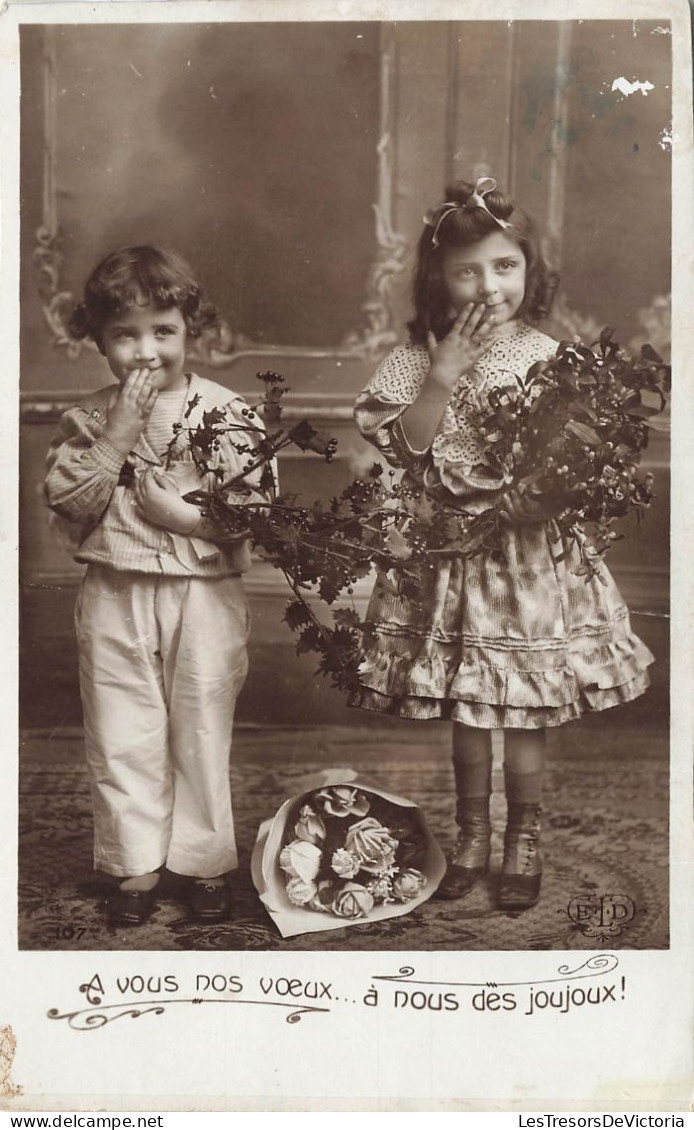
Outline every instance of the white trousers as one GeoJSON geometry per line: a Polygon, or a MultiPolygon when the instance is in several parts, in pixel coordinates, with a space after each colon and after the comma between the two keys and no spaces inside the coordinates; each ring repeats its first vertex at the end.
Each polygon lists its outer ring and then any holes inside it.
{"type": "Polygon", "coordinates": [[[91,565],[82,584],[76,610],[86,754],[90,774],[95,826],[94,867],[118,877],[150,873],[165,863],[175,873],[203,878],[220,875],[237,866],[229,777],[229,761],[235,704],[247,672],[248,606],[240,577],[213,579],[150,576],[91,565]]]}

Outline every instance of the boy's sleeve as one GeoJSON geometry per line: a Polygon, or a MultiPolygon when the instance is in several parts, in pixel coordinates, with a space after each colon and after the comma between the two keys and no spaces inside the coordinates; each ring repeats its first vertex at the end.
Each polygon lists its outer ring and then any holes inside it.
{"type": "Polygon", "coordinates": [[[47,454],[44,493],[49,507],[64,518],[81,523],[97,522],[106,508],[116,486],[126,457],[103,436],[102,415],[96,410],[90,412],[80,405],[68,410],[62,417],[58,436],[53,441],[47,454]]]}
{"type": "MultiPolygon", "coordinates": [[[[241,473],[246,465],[256,462],[260,455],[260,446],[266,437],[266,429],[261,416],[254,409],[250,409],[241,397],[234,399],[227,407],[227,413],[230,420],[239,429],[226,434],[223,449],[224,458],[228,472],[228,477],[241,473]],[[236,444],[248,447],[248,452],[238,452],[236,444]],[[250,413],[246,417],[243,412],[250,413]]],[[[245,503],[270,502],[275,498],[278,488],[277,460],[273,458],[247,474],[244,478],[244,485],[237,491],[232,491],[227,494],[228,501],[241,505],[245,503]]]]}
{"type": "MultiPolygon", "coordinates": [[[[256,461],[259,455],[259,446],[265,435],[265,427],[258,413],[250,409],[242,397],[237,397],[225,406],[226,418],[233,429],[220,439],[219,464],[226,480],[240,474],[245,466],[256,461]],[[236,444],[249,449],[239,453],[236,444]]],[[[275,498],[278,488],[277,460],[273,458],[269,463],[264,463],[246,475],[237,490],[225,491],[224,496],[228,503],[239,506],[269,503],[275,498]]],[[[194,531],[195,538],[221,545],[238,542],[238,536],[230,534],[221,522],[215,521],[213,517],[204,516],[194,531]]],[[[213,478],[210,485],[216,484],[213,478]]]]}

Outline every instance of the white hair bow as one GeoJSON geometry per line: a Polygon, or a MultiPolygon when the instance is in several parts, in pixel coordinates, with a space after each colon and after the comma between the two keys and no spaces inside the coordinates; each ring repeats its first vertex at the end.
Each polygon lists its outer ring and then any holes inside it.
{"type": "Polygon", "coordinates": [[[425,223],[434,228],[432,239],[432,247],[436,248],[439,244],[438,239],[438,232],[442,223],[449,214],[456,211],[470,209],[476,207],[485,211],[503,230],[512,226],[509,222],[499,218],[492,213],[488,207],[484,198],[496,189],[497,185],[496,180],[490,177],[482,177],[477,180],[474,190],[465,203],[453,202],[446,202],[431,210],[423,218],[425,223]]]}

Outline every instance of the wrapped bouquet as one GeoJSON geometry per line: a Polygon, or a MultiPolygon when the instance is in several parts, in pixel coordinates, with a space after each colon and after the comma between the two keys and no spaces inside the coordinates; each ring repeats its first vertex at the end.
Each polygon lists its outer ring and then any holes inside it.
{"type": "Polygon", "coordinates": [[[406,913],[432,896],[445,871],[445,860],[416,804],[357,779],[351,770],[338,770],[323,774],[310,788],[285,802],[272,819],[261,826],[252,859],[252,877],[262,900],[283,936],[339,928],[353,923],[383,919],[406,913]]]}

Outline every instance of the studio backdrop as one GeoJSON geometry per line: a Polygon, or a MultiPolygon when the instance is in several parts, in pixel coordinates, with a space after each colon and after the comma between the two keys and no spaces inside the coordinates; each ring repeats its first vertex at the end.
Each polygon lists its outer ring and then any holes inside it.
{"type": "MultiPolygon", "coordinates": [[[[70,339],[65,317],[97,259],[126,244],[157,243],[176,248],[194,264],[225,319],[217,349],[191,358],[191,367],[255,400],[259,369],[279,370],[291,387],[288,414],[307,416],[339,440],[338,456],[329,467],[297,452],[281,461],[281,487],[310,499],[333,495],[372,459],[352,424],[351,405],[385,351],[406,336],[413,258],[424,210],[440,202],[449,182],[490,174],[536,218],[545,234],[545,248],[563,283],[548,332],[592,341],[607,322],[629,349],[647,341],[669,355],[671,42],[667,29],[652,21],[335,23],[47,25],[22,28],[22,327],[21,510],[23,725],[75,725],[80,720],[71,616],[81,570],[49,521],[40,493],[44,456],[63,409],[82,393],[111,382],[105,362],[93,347],[70,339]]],[[[283,578],[260,564],[247,579],[255,621],[251,673],[241,705],[241,718],[282,722],[351,721],[339,695],[314,675],[312,659],[294,659],[291,635],[280,623],[285,596],[283,578]],[[274,673],[271,703],[265,690],[268,669],[274,673]]],[[[667,679],[664,621],[668,590],[668,433],[655,432],[647,462],[656,475],[658,503],[647,523],[612,553],[612,565],[643,636],[659,656],[662,687],[667,679]]]]}

